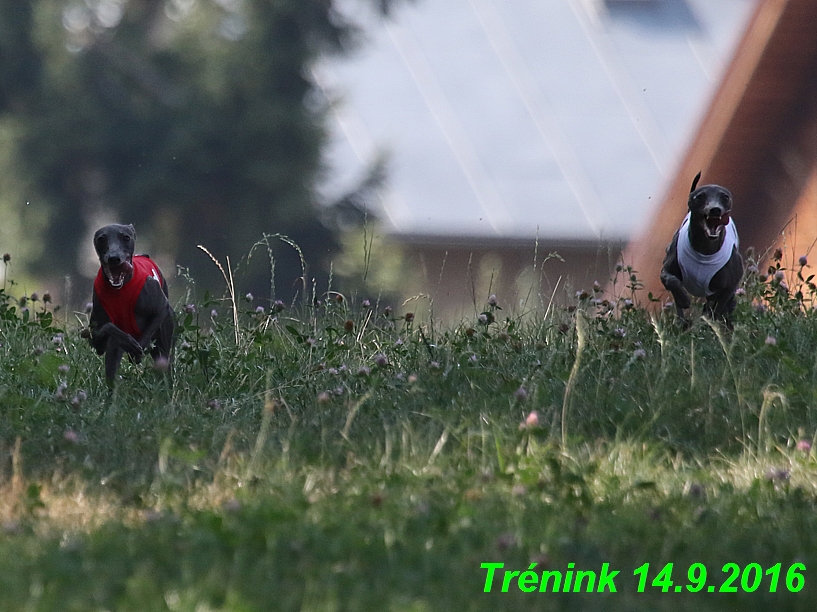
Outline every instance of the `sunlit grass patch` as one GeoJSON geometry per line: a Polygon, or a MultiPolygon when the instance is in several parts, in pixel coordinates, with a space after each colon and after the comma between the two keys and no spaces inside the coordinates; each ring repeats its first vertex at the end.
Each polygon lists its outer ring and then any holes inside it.
{"type": "Polygon", "coordinates": [[[234,286],[231,299],[179,304],[179,336],[171,374],[125,362],[116,389],[109,396],[100,362],[76,328],[56,323],[48,306],[27,310],[4,293],[0,318],[0,609],[428,610],[629,609],[677,609],[678,602],[715,610],[724,602],[759,611],[779,602],[790,610],[805,609],[809,594],[747,594],[675,599],[624,590],[618,597],[565,594],[547,598],[482,593],[481,562],[498,560],[524,571],[531,563],[553,568],[572,563],[616,565],[624,576],[642,563],[708,563],[714,572],[725,563],[814,563],[817,499],[815,384],[817,380],[817,315],[808,305],[809,275],[793,276],[784,288],[775,268],[764,279],[750,271],[731,332],[702,320],[681,332],[670,313],[648,310],[637,302],[635,273],[621,266],[620,295],[607,295],[600,286],[577,292],[568,308],[543,303],[541,311],[519,314],[491,294],[472,317],[452,326],[435,325],[416,301],[396,308],[331,291],[295,306],[247,295],[234,286]]]}

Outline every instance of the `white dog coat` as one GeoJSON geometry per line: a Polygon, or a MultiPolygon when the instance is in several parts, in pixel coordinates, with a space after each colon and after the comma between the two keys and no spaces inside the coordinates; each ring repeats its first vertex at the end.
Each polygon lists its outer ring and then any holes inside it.
{"type": "Polygon", "coordinates": [[[739,239],[735,225],[731,220],[726,224],[724,240],[719,250],[711,255],[704,255],[694,250],[690,244],[689,235],[690,212],[685,217],[678,234],[677,247],[678,262],[682,272],[682,284],[689,293],[697,297],[709,297],[713,292],[709,290],[710,282],[714,276],[729,260],[735,247],[739,247],[739,239]]]}

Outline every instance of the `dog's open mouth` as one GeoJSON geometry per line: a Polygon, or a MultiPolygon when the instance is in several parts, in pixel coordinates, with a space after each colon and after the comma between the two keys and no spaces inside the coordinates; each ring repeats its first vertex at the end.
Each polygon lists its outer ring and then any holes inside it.
{"type": "Polygon", "coordinates": [[[729,223],[730,217],[730,213],[726,213],[718,216],[712,215],[704,217],[703,228],[708,239],[713,239],[719,238],[722,234],[726,225],[729,223]]]}
{"type": "Polygon", "coordinates": [[[133,271],[133,266],[130,260],[127,260],[116,266],[104,265],[103,269],[108,281],[112,287],[117,289],[122,287],[133,271]]]}

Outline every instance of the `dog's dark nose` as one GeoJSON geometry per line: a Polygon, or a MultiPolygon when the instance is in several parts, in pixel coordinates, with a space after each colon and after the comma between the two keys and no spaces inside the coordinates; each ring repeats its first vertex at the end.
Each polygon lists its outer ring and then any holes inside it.
{"type": "Polygon", "coordinates": [[[121,257],[117,255],[110,255],[108,258],[108,265],[113,266],[115,267],[121,265],[122,261],[121,257]]]}

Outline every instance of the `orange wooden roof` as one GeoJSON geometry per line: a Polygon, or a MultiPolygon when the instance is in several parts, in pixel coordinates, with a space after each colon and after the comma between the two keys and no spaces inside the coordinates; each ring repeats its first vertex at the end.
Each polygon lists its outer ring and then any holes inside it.
{"type": "Polygon", "coordinates": [[[653,218],[628,246],[623,256],[624,263],[633,265],[648,291],[658,294],[664,290],[658,278],[665,249],[685,214],[690,184],[695,174],[702,169],[701,184],[718,183],[731,190],[734,197],[733,217],[739,230],[742,250],[751,245],[762,251],[780,241],[781,232],[789,221],[798,216],[796,237],[793,222],[787,229],[787,245],[795,250],[794,258],[805,252],[817,235],[817,191],[814,187],[817,182],[817,0],[761,0],[684,158],[653,218]]]}

